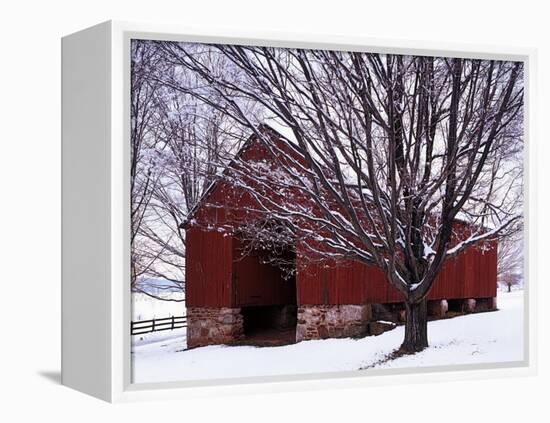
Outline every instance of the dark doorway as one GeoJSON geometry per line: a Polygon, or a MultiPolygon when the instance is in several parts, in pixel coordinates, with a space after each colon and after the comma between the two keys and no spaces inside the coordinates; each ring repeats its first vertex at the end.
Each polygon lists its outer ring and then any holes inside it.
{"type": "Polygon", "coordinates": [[[297,319],[296,282],[295,271],[289,272],[289,264],[295,268],[295,253],[293,248],[279,250],[282,260],[274,256],[273,250],[251,249],[244,245],[243,241],[235,239],[235,258],[233,267],[235,298],[235,304],[240,307],[243,318],[244,340],[240,343],[259,346],[273,346],[294,343],[297,319]],[[278,265],[284,261],[285,267],[278,265]]]}
{"type": "Polygon", "coordinates": [[[463,306],[464,300],[460,299],[449,299],[448,302],[448,312],[452,314],[461,313],[463,312],[463,306]]]}
{"type": "Polygon", "coordinates": [[[294,305],[272,306],[260,306],[242,307],[241,311],[243,318],[243,326],[245,338],[243,343],[259,346],[273,346],[290,344],[295,342],[295,338],[297,318],[297,308],[295,304],[294,305]]]}

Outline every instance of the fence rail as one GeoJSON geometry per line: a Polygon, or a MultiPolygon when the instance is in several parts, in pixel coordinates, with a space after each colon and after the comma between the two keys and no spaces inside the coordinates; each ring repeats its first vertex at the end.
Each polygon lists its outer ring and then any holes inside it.
{"type": "Polygon", "coordinates": [[[131,335],[140,335],[159,331],[172,330],[181,328],[186,327],[187,321],[186,316],[174,316],[165,318],[157,319],[153,319],[137,321],[131,321],[131,335]]]}

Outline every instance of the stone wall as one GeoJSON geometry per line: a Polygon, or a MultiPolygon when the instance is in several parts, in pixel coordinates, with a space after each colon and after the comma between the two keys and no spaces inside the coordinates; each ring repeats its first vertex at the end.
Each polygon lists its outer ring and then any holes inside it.
{"type": "Polygon", "coordinates": [[[190,348],[215,344],[227,344],[243,338],[243,319],[240,308],[217,308],[195,307],[187,307],[187,347],[190,348]]]}
{"type": "MultiPolygon", "coordinates": [[[[302,305],[297,308],[296,341],[346,337],[362,337],[368,335],[377,335],[405,321],[404,307],[402,303],[393,304],[335,305],[302,305]]],[[[240,308],[220,308],[188,307],[187,312],[187,344],[188,348],[217,344],[230,344],[244,339],[244,318],[240,308]]],[[[428,302],[429,317],[440,318],[448,317],[447,310],[460,313],[492,311],[496,309],[496,298],[480,298],[476,299],[440,300],[428,302]]],[[[262,319],[269,318],[269,326],[278,329],[292,328],[296,321],[296,306],[264,307],[262,319]]],[[[249,316],[253,323],[261,316],[249,316]]]]}
{"type": "Polygon", "coordinates": [[[298,308],[298,316],[296,330],[296,341],[298,342],[303,340],[348,337],[360,337],[368,334],[368,325],[371,315],[371,309],[370,305],[303,305],[298,308]]]}
{"type": "Polygon", "coordinates": [[[439,300],[430,300],[427,302],[428,316],[436,318],[441,318],[445,316],[449,309],[448,303],[446,299],[439,300]]]}

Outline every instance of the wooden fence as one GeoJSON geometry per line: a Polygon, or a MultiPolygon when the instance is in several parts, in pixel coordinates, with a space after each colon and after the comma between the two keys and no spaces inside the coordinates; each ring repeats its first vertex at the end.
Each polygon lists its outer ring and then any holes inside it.
{"type": "Polygon", "coordinates": [[[185,327],[187,321],[186,316],[173,316],[167,318],[155,319],[136,321],[131,321],[131,335],[139,335],[153,332],[178,329],[185,327]]]}

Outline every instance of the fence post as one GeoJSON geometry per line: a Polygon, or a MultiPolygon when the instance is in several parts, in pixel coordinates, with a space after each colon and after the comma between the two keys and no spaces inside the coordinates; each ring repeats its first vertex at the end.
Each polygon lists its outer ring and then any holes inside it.
{"type": "Polygon", "coordinates": [[[155,330],[155,319],[153,319],[152,323],[152,327],[151,332],[154,332],[155,330]]]}
{"type": "Polygon", "coordinates": [[[174,322],[175,324],[174,320],[174,316],[172,316],[171,319],[171,330],[174,330],[174,322]]]}

